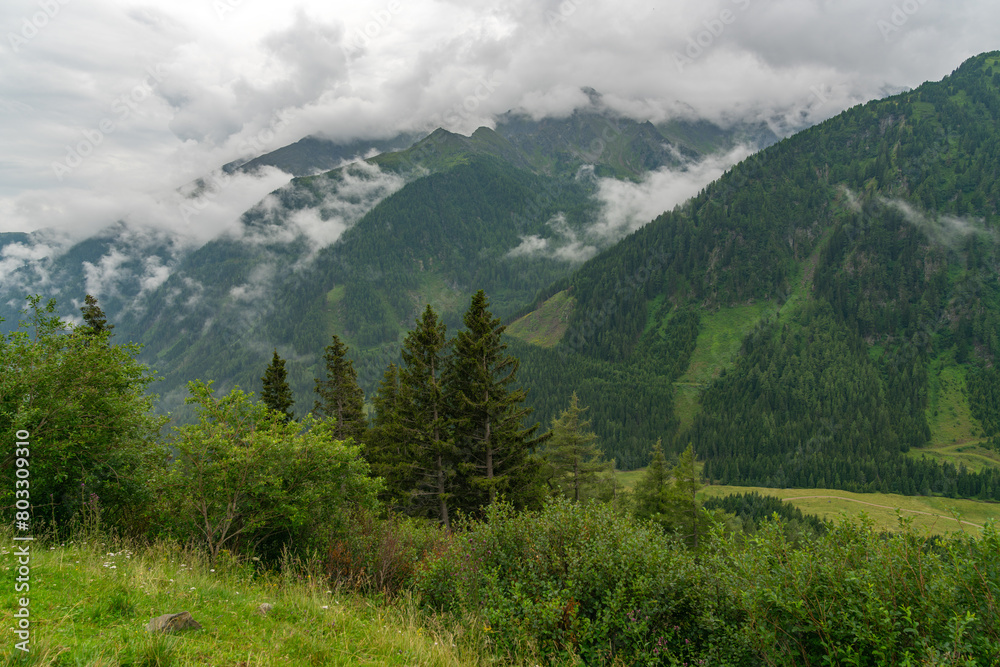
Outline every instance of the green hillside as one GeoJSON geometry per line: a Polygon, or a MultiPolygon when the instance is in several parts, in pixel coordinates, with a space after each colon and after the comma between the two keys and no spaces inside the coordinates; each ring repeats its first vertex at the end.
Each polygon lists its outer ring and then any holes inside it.
{"type": "MultiPolygon", "coordinates": [[[[577,366],[611,364],[629,375],[611,396],[594,394],[586,404],[601,415],[612,405],[624,405],[620,423],[669,423],[657,434],[673,452],[693,443],[710,477],[732,484],[811,487],[1000,498],[1000,470],[988,448],[999,441],[996,410],[1000,405],[1000,375],[992,369],[1000,349],[1000,132],[1000,53],[971,58],[945,80],[854,108],[746,159],[684,206],[667,213],[588,262],[557,287],[574,301],[559,344],[537,350],[526,364],[577,366]],[[642,374],[652,374],[664,389],[661,402],[649,404],[639,398],[649,388],[642,374]]],[[[577,387],[545,381],[552,373],[539,373],[542,414],[577,387]]],[[[637,443],[602,433],[606,451],[624,466],[637,452],[637,443]]],[[[560,377],[589,379],[567,368],[560,377]]],[[[511,333],[530,340],[517,325],[511,333]]]]}

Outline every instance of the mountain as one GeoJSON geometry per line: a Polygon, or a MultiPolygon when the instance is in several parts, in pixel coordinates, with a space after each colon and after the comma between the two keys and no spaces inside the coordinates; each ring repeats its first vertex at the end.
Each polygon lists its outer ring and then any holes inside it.
{"type": "Polygon", "coordinates": [[[675,453],[693,443],[709,477],[725,483],[960,495],[1000,499],[1000,370],[1000,131],[1000,52],[971,58],[944,80],[851,109],[744,160],[686,204],[657,218],[549,287],[509,327],[539,417],[553,418],[576,390],[610,455],[629,466],[642,464],[652,442],[661,435],[675,453]]]}
{"type": "Polygon", "coordinates": [[[228,163],[221,168],[227,173],[241,172],[252,173],[265,166],[275,167],[294,176],[306,176],[336,168],[346,161],[350,161],[374,152],[381,153],[405,149],[421,137],[417,134],[405,133],[387,139],[357,140],[343,144],[319,137],[309,136],[289,145],[248,160],[241,160],[228,163]]]}
{"type": "MultiPolygon", "coordinates": [[[[311,137],[243,164],[222,168],[250,173],[259,165],[272,165],[301,174],[244,213],[235,231],[195,248],[169,235],[113,225],[96,237],[66,247],[46,242],[44,233],[0,239],[0,255],[20,258],[5,275],[0,311],[10,327],[27,292],[56,297],[65,315],[79,316],[74,304],[89,290],[97,294],[120,339],[143,343],[142,359],[159,372],[160,408],[182,413],[187,380],[214,379],[222,390],[236,384],[255,391],[274,348],[285,357],[299,415],[311,408],[313,382],[323,348],[335,332],[347,341],[363,387],[371,394],[388,362],[396,359],[401,338],[425,303],[431,302],[451,328],[459,326],[470,295],[480,287],[488,291],[494,312],[506,318],[522,310],[544,288],[614,241],[616,237],[589,233],[605,214],[597,192],[606,173],[637,181],[648,168],[670,165],[679,173],[706,154],[674,143],[653,126],[595,108],[561,119],[536,121],[508,114],[493,129],[481,128],[468,137],[438,129],[409,146],[316,174],[317,169],[370,149],[370,141],[338,146],[311,137]]],[[[208,189],[207,185],[189,190],[193,207],[208,189]]],[[[390,142],[410,144],[402,134],[390,142]]],[[[736,136],[719,128],[719,137],[736,136]]]]}

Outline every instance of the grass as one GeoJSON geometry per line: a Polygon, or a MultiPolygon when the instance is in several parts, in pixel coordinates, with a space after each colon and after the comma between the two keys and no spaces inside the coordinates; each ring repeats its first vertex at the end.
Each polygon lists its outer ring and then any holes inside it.
{"type": "Polygon", "coordinates": [[[900,528],[896,510],[905,518],[913,517],[913,530],[939,534],[961,530],[978,534],[983,524],[990,520],[1000,521],[1000,504],[980,501],[929,496],[906,496],[895,494],[871,493],[855,493],[831,489],[783,489],[713,485],[706,487],[701,491],[703,498],[755,491],[787,500],[804,512],[817,515],[825,519],[837,520],[844,516],[854,518],[863,513],[873,520],[875,528],[891,532],[900,528]]]}
{"type": "MultiPolygon", "coordinates": [[[[766,487],[748,487],[721,485],[707,485],[699,493],[699,499],[753,492],[785,499],[804,512],[835,521],[845,518],[856,519],[863,513],[874,522],[874,526],[879,530],[894,531],[899,528],[897,509],[904,518],[913,518],[913,530],[936,534],[962,530],[978,534],[982,526],[991,519],[1000,522],[1000,503],[929,496],[907,496],[896,494],[870,493],[856,493],[833,489],[782,489],[766,487]],[[955,519],[956,515],[965,523],[960,523],[955,519]]],[[[643,476],[645,469],[617,472],[618,483],[631,491],[643,476]]]]}
{"type": "MultiPolygon", "coordinates": [[[[274,665],[474,665],[484,663],[486,637],[462,633],[459,624],[424,615],[410,598],[388,603],[339,593],[320,577],[301,566],[287,566],[281,574],[258,572],[253,563],[231,559],[212,567],[199,553],[163,543],[146,548],[97,538],[80,539],[63,543],[32,542],[30,593],[32,648],[28,661],[9,654],[14,638],[9,636],[0,665],[74,665],[131,666],[216,665],[251,667],[274,665]],[[144,626],[152,617],[188,610],[204,629],[168,635],[150,635],[144,626]],[[255,612],[264,601],[275,606],[266,617],[255,612]]],[[[6,628],[15,609],[14,563],[9,531],[2,535],[2,590],[9,592],[0,598],[0,614],[6,628]]]]}
{"type": "Polygon", "coordinates": [[[564,290],[554,295],[540,305],[537,309],[512,323],[506,328],[506,333],[522,341],[545,348],[552,348],[560,341],[567,330],[575,302],[574,298],[569,295],[568,291],[564,290]]]}
{"type": "Polygon", "coordinates": [[[700,409],[699,398],[703,388],[725,368],[733,364],[745,336],[761,318],[776,308],[773,302],[763,301],[748,305],[721,309],[715,312],[702,314],[696,345],[687,369],[674,383],[675,393],[675,414],[679,418],[681,431],[691,426],[700,409]]]}

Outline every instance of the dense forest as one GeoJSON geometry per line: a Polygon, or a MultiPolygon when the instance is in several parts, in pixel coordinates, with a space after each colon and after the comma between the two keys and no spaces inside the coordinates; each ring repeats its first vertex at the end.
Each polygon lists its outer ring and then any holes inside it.
{"type": "Polygon", "coordinates": [[[601,431],[608,456],[630,466],[645,462],[631,436],[654,422],[659,426],[644,438],[663,437],[672,452],[693,444],[712,479],[749,485],[828,487],[1000,498],[1000,477],[993,468],[977,473],[903,455],[928,442],[928,366],[932,362],[961,368],[968,378],[964,395],[987,440],[995,446],[1000,314],[1000,201],[998,197],[1000,57],[994,53],[971,59],[943,81],[854,108],[748,158],[686,204],[656,219],[539,295],[527,318],[555,295],[567,294],[574,304],[557,345],[524,351],[526,376],[532,376],[542,417],[568,395],[618,371],[614,392],[588,391],[595,414],[611,414],[601,431]],[[708,316],[754,303],[771,305],[747,332],[737,355],[704,387],[693,423],[682,429],[674,415],[676,380],[684,371],[708,316]],[[616,432],[618,424],[641,423],[641,427],[616,432]]]}

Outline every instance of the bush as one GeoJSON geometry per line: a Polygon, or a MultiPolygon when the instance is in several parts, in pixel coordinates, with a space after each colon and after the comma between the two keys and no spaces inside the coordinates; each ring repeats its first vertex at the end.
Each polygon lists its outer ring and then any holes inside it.
{"type": "Polygon", "coordinates": [[[444,532],[438,525],[427,520],[393,515],[386,519],[377,518],[368,510],[358,510],[351,515],[342,534],[332,539],[326,549],[325,572],[332,582],[359,592],[376,592],[393,596],[413,585],[418,563],[444,540],[444,532]]]}
{"type": "Polygon", "coordinates": [[[732,659],[740,650],[729,640],[729,631],[742,621],[732,598],[718,583],[713,573],[681,544],[651,525],[641,525],[600,503],[579,504],[555,498],[540,512],[515,513],[510,505],[501,503],[491,506],[484,521],[463,523],[459,532],[421,565],[416,586],[427,605],[440,610],[481,614],[496,644],[509,653],[517,653],[524,645],[532,645],[556,663],[573,655],[589,664],[696,664],[700,658],[715,664],[732,659]]]}

